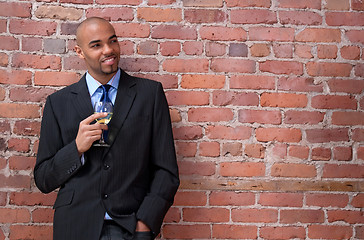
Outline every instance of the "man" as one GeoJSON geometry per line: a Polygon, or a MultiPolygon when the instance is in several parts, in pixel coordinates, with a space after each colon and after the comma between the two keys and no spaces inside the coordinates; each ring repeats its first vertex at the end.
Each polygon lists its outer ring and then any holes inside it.
{"type": "Polygon", "coordinates": [[[59,188],[55,205],[53,236],[55,240],[153,239],[159,232],[164,217],[172,203],[179,184],[178,172],[168,106],[161,84],[157,82],[130,76],[119,68],[120,49],[114,29],[110,23],[103,19],[94,17],[86,20],[79,25],[76,35],[77,40],[76,53],[85,61],[88,72],[77,82],[49,96],[46,102],[42,122],[40,140],[36,164],[34,170],[35,183],[42,192],[47,193],[59,188]],[[111,85],[108,96],[114,105],[113,116],[108,126],[95,123],[96,119],[106,116],[102,113],[93,114],[93,103],[99,101],[104,92],[98,85],[111,85]],[[109,147],[94,146],[93,142],[100,140],[103,129],[108,132],[107,140],[109,147]]]}

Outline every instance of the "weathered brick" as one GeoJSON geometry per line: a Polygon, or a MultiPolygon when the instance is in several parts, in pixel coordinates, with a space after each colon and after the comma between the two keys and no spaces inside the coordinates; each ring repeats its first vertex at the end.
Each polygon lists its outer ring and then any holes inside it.
{"type": "Polygon", "coordinates": [[[214,91],[213,94],[213,105],[222,106],[232,105],[235,106],[258,106],[259,102],[259,97],[256,93],[248,92],[242,92],[222,91],[214,91]]]}
{"type": "Polygon", "coordinates": [[[335,79],[331,79],[328,81],[328,85],[330,90],[330,92],[336,93],[334,92],[341,92],[353,94],[360,94],[364,89],[364,82],[360,80],[353,80],[335,79]]]}
{"type": "Polygon", "coordinates": [[[183,6],[186,7],[222,7],[223,5],[223,0],[184,0],[183,2],[183,6]]]}
{"type": "Polygon", "coordinates": [[[223,22],[226,20],[227,16],[225,12],[221,10],[195,9],[188,9],[184,10],[184,20],[188,22],[195,23],[214,23],[223,22]]]}
{"type": "Polygon", "coordinates": [[[169,42],[164,42],[160,43],[160,53],[164,56],[178,56],[180,54],[181,50],[181,46],[180,42],[174,41],[167,41],[169,42]]]}
{"type": "Polygon", "coordinates": [[[293,45],[291,44],[273,44],[273,52],[276,58],[293,58],[293,45]]]}
{"type": "Polygon", "coordinates": [[[364,30],[349,30],[345,33],[347,37],[352,43],[362,43],[363,45],[364,41],[364,30]]]}
{"type": "Polygon", "coordinates": [[[0,69],[0,83],[5,84],[9,84],[26,85],[30,85],[31,83],[32,74],[30,71],[20,70],[13,69],[9,71],[0,69]]]}
{"type": "Polygon", "coordinates": [[[352,65],[348,63],[325,62],[308,62],[306,65],[307,69],[307,73],[311,76],[322,76],[343,77],[349,77],[352,69],[352,65]]]}
{"type": "Polygon", "coordinates": [[[307,129],[306,132],[306,137],[309,142],[314,143],[332,142],[347,141],[349,140],[348,131],[348,129],[340,128],[335,128],[331,129],[307,129]]]}
{"type": "Polygon", "coordinates": [[[219,142],[201,142],[199,145],[199,154],[200,156],[211,157],[219,157],[220,155],[220,146],[219,142]]]}
{"type": "Polygon", "coordinates": [[[0,223],[26,223],[30,221],[30,213],[28,209],[24,208],[10,209],[12,208],[0,208],[0,223]]]}
{"type": "Polygon", "coordinates": [[[188,55],[201,55],[203,52],[203,43],[198,41],[188,41],[183,43],[183,51],[188,55]]]}
{"type": "Polygon", "coordinates": [[[16,121],[13,132],[19,135],[30,136],[39,136],[40,132],[40,122],[31,121],[23,120],[18,120],[20,121],[16,121]]]}
{"type": "Polygon", "coordinates": [[[33,35],[49,36],[54,34],[56,31],[57,23],[53,22],[39,21],[30,20],[26,19],[22,20],[18,19],[11,19],[10,22],[9,29],[10,33],[20,34],[33,35]]]}
{"type": "Polygon", "coordinates": [[[176,144],[176,152],[178,156],[190,157],[194,157],[196,155],[197,151],[197,143],[193,142],[183,142],[177,141],[176,144]]]}
{"type": "Polygon", "coordinates": [[[1,2],[0,5],[0,16],[9,17],[17,17],[26,18],[31,16],[31,7],[32,7],[31,3],[19,2],[1,2]]]}
{"type": "Polygon", "coordinates": [[[225,238],[232,239],[256,239],[257,237],[257,226],[249,225],[243,225],[223,224],[214,224],[212,227],[212,237],[215,239],[221,239],[225,238]]]}
{"type": "Polygon", "coordinates": [[[304,94],[283,93],[263,93],[261,96],[261,100],[260,100],[262,108],[263,107],[278,107],[283,108],[287,107],[291,108],[292,107],[299,108],[306,107],[308,102],[308,97],[304,94]]]}
{"type": "Polygon", "coordinates": [[[35,157],[31,157],[19,156],[13,155],[13,156],[9,158],[9,169],[16,170],[31,170],[34,168],[35,162],[35,157]]]}
{"type": "Polygon", "coordinates": [[[46,195],[42,193],[26,192],[15,192],[10,194],[10,204],[14,205],[23,206],[32,206],[36,205],[45,206],[53,206],[54,203],[57,195],[58,194],[54,192],[50,194],[46,195]]]}
{"type": "Polygon", "coordinates": [[[332,95],[318,95],[311,98],[311,105],[313,108],[320,109],[353,109],[353,110],[357,108],[357,103],[356,99],[352,96],[332,95]]]}
{"type": "Polygon", "coordinates": [[[343,165],[331,164],[325,164],[323,169],[323,173],[322,177],[327,178],[363,178],[364,176],[364,167],[363,165],[355,164],[347,164],[343,165]]]}
{"type": "Polygon", "coordinates": [[[230,88],[235,89],[257,89],[255,90],[268,89],[273,90],[275,87],[275,77],[271,76],[257,75],[233,75],[230,79],[230,88]]]}
{"type": "Polygon", "coordinates": [[[341,55],[344,59],[353,60],[359,60],[360,58],[360,48],[357,46],[343,46],[340,50],[341,55]]]}
{"type": "Polygon", "coordinates": [[[181,126],[183,127],[173,128],[173,134],[175,139],[186,140],[191,140],[200,139],[202,136],[202,128],[198,126],[181,126]]]}
{"type": "Polygon", "coordinates": [[[45,102],[46,97],[56,91],[54,90],[56,89],[46,88],[28,87],[22,88],[24,87],[20,87],[18,88],[14,88],[10,89],[10,92],[9,97],[12,101],[21,102],[45,102]]]}
{"type": "Polygon", "coordinates": [[[196,73],[207,72],[208,70],[209,63],[207,59],[166,59],[163,63],[162,65],[164,70],[168,71],[169,72],[179,72],[192,73],[196,73]]]}
{"type": "Polygon", "coordinates": [[[220,89],[224,87],[225,83],[225,76],[223,75],[189,75],[187,74],[182,76],[181,85],[182,88],[191,89],[205,88],[208,89],[220,89]]]}
{"type": "Polygon", "coordinates": [[[360,11],[364,10],[364,2],[360,0],[351,0],[351,6],[353,10],[357,10],[360,11]]]}
{"type": "Polygon", "coordinates": [[[46,225],[12,225],[10,228],[10,239],[30,239],[45,240],[49,239],[49,236],[52,236],[52,226],[46,225]]]}
{"type": "Polygon", "coordinates": [[[242,154],[242,144],[238,142],[234,142],[230,143],[223,143],[222,146],[222,156],[241,156],[242,154]]]}
{"type": "Polygon", "coordinates": [[[280,222],[283,223],[323,223],[324,221],[324,211],[322,210],[281,210],[280,215],[280,222]]]}
{"type": "Polygon", "coordinates": [[[288,156],[297,158],[302,159],[307,159],[309,156],[309,148],[305,146],[289,146],[288,151],[288,156]]]}
{"type": "Polygon", "coordinates": [[[315,177],[317,173],[314,165],[298,164],[290,163],[284,164],[286,163],[277,163],[272,166],[271,173],[271,175],[275,177],[286,177],[311,178],[315,177]]]}
{"type": "Polygon", "coordinates": [[[248,55],[248,48],[246,44],[242,43],[231,43],[229,47],[229,56],[234,57],[247,57],[248,55]]]}
{"type": "Polygon", "coordinates": [[[216,58],[211,61],[211,70],[215,72],[232,72],[237,73],[235,72],[242,73],[254,73],[256,68],[256,64],[255,62],[251,60],[239,59],[220,59],[216,58]]]}
{"type": "Polygon", "coordinates": [[[233,222],[255,223],[272,223],[277,222],[278,218],[278,211],[275,209],[256,209],[250,208],[252,209],[232,209],[231,216],[233,222]]]}
{"type": "Polygon", "coordinates": [[[208,105],[209,101],[209,95],[207,92],[197,91],[169,91],[165,93],[169,104],[174,106],[179,105],[188,105],[190,106],[195,105],[197,106],[208,105]]]}
{"type": "Polygon", "coordinates": [[[319,148],[313,148],[312,151],[312,160],[317,161],[327,161],[331,159],[331,149],[327,148],[317,147],[319,148]]]}
{"type": "Polygon", "coordinates": [[[341,40],[341,33],[339,29],[334,29],[314,28],[307,28],[295,35],[295,40],[299,42],[340,42],[341,40]]]}
{"type": "Polygon", "coordinates": [[[176,196],[175,197],[174,206],[205,206],[207,202],[207,196],[205,192],[185,191],[183,192],[177,192],[176,196]]]}
{"type": "Polygon", "coordinates": [[[276,74],[287,74],[302,75],[303,73],[303,64],[299,62],[293,61],[284,61],[266,60],[268,61],[261,62],[259,63],[259,67],[260,71],[273,73],[276,74]]]}
{"type": "Polygon", "coordinates": [[[193,27],[184,26],[178,25],[157,25],[159,26],[152,27],[152,30],[151,37],[155,39],[172,39],[191,40],[196,40],[197,38],[197,32],[195,28],[193,27]]]}
{"type": "Polygon", "coordinates": [[[336,45],[318,45],[317,48],[317,52],[318,58],[323,59],[333,59],[337,58],[338,49],[336,45]]]}
{"type": "Polygon", "coordinates": [[[145,41],[138,44],[137,49],[138,54],[145,55],[153,55],[157,54],[158,50],[158,43],[155,41],[145,41]]]}
{"type": "Polygon", "coordinates": [[[185,161],[181,161],[179,164],[179,172],[182,176],[186,175],[195,176],[210,176],[214,175],[216,171],[216,167],[214,162],[199,162],[185,161]]]}
{"type": "Polygon", "coordinates": [[[359,195],[354,196],[351,202],[351,205],[357,208],[363,208],[364,206],[364,194],[362,193],[357,194],[359,195]]]}
{"type": "Polygon", "coordinates": [[[288,207],[302,207],[303,205],[303,194],[299,193],[260,193],[258,204],[265,206],[288,207]]]}
{"type": "Polygon", "coordinates": [[[260,43],[254,43],[250,48],[251,55],[255,57],[265,57],[269,55],[270,53],[270,46],[266,44],[260,43]]]}
{"type": "Polygon", "coordinates": [[[344,226],[336,225],[338,226],[326,225],[312,225],[308,226],[308,237],[314,239],[326,238],[327,239],[350,239],[353,235],[353,231],[351,226],[344,226]]]}
{"type": "Polygon", "coordinates": [[[264,27],[251,27],[249,30],[249,40],[254,41],[293,41],[294,39],[295,30],[292,28],[284,28],[264,27]]]}
{"type": "Polygon", "coordinates": [[[40,106],[33,104],[28,104],[8,103],[0,103],[0,117],[5,118],[29,118],[31,119],[40,117],[40,106]]]}
{"type": "Polygon", "coordinates": [[[44,51],[48,53],[59,54],[65,53],[66,51],[66,41],[62,39],[44,39],[44,51]]]}
{"type": "Polygon", "coordinates": [[[34,81],[36,85],[43,86],[66,86],[71,84],[74,83],[79,80],[79,75],[73,72],[51,72],[47,71],[45,72],[36,72],[34,77],[34,81]]]}
{"type": "Polygon", "coordinates": [[[198,239],[210,239],[211,237],[210,225],[208,224],[191,224],[187,225],[183,224],[166,224],[164,227],[162,232],[164,237],[166,238],[179,239],[177,238],[198,239]]]}
{"type": "Polygon", "coordinates": [[[42,49],[42,39],[37,37],[23,37],[22,40],[22,50],[24,51],[28,51],[32,52],[37,51],[41,51],[42,49]]]}
{"type": "Polygon", "coordinates": [[[115,29],[116,35],[120,37],[127,38],[145,38],[149,37],[150,33],[150,29],[149,25],[140,23],[128,22],[130,23],[124,23],[120,22],[122,23],[114,23],[113,25],[115,29]]]}
{"type": "Polygon", "coordinates": [[[291,124],[307,124],[314,125],[323,122],[325,114],[324,112],[312,111],[304,111],[290,110],[284,113],[284,123],[291,124]]]}
{"type": "Polygon", "coordinates": [[[214,57],[218,56],[222,56],[227,52],[226,49],[227,48],[226,44],[211,42],[207,42],[205,47],[206,55],[207,56],[214,57]]]}
{"type": "Polygon", "coordinates": [[[266,142],[270,141],[287,142],[298,142],[301,140],[302,136],[301,130],[292,128],[260,128],[256,129],[256,139],[259,141],[266,142]]]}
{"type": "Polygon", "coordinates": [[[218,126],[211,126],[207,127],[206,132],[206,136],[211,139],[223,139],[236,140],[240,140],[249,139],[251,135],[252,131],[250,127],[240,126],[236,127],[222,126],[216,125],[218,126]]]}
{"type": "Polygon", "coordinates": [[[278,89],[281,90],[291,91],[302,92],[322,92],[323,90],[323,84],[321,83],[315,83],[313,78],[297,77],[291,76],[293,77],[282,77],[278,79],[278,89]]]}
{"type": "Polygon", "coordinates": [[[265,164],[260,162],[224,162],[220,164],[220,174],[221,176],[240,177],[264,176],[265,172],[265,164]]]}
{"type": "Polygon", "coordinates": [[[245,41],[247,38],[247,34],[245,30],[241,28],[224,27],[220,26],[202,26],[199,31],[202,39],[208,40],[219,41],[245,41]]]}
{"type": "Polygon", "coordinates": [[[304,45],[300,44],[299,45],[295,45],[295,54],[300,57],[302,58],[309,59],[314,57],[312,53],[312,47],[308,45],[304,45]]]}
{"type": "Polygon", "coordinates": [[[231,109],[223,108],[193,108],[188,111],[188,120],[191,122],[212,122],[229,121],[233,119],[233,113],[231,109]]]}
{"type": "Polygon", "coordinates": [[[227,0],[225,1],[228,7],[256,7],[269,8],[271,5],[271,1],[269,0],[227,0]]]}
{"type": "Polygon", "coordinates": [[[143,19],[148,22],[180,22],[182,19],[182,13],[181,9],[177,9],[165,8],[167,9],[161,8],[152,8],[148,7],[150,8],[138,8],[137,11],[137,16],[139,19],[143,19]]]}
{"type": "Polygon", "coordinates": [[[239,110],[238,114],[238,118],[239,122],[246,123],[254,123],[269,124],[273,124],[277,125],[282,123],[281,117],[281,112],[277,110],[250,110],[246,109],[248,110],[239,110]]]}
{"type": "Polygon", "coordinates": [[[273,227],[265,226],[267,227],[262,227],[260,230],[260,236],[264,238],[265,239],[304,239],[306,235],[306,232],[304,227],[289,226],[285,226],[273,227]]]}
{"type": "Polygon", "coordinates": [[[327,12],[325,17],[326,19],[326,23],[330,26],[364,26],[364,14],[360,12],[327,12]]]}
{"type": "Polygon", "coordinates": [[[320,14],[314,12],[306,11],[279,11],[279,20],[281,24],[305,25],[321,25],[322,23],[322,16],[320,16],[320,14]]]}
{"type": "Polygon", "coordinates": [[[334,194],[328,193],[310,193],[306,195],[306,204],[309,206],[330,207],[338,207],[342,208],[346,207],[349,201],[349,198],[347,194],[338,194],[332,193],[334,194]]]}
{"type": "Polygon", "coordinates": [[[297,1],[283,0],[279,0],[277,1],[277,5],[278,7],[287,8],[293,8],[304,9],[308,8],[317,9],[321,9],[321,0],[307,0],[305,1],[301,0],[297,1]]]}
{"type": "Polygon", "coordinates": [[[69,7],[59,6],[41,5],[35,12],[35,16],[39,18],[43,18],[56,19],[72,21],[78,20],[82,17],[83,13],[83,10],[69,7]]]}
{"type": "Polygon", "coordinates": [[[131,58],[125,57],[127,58],[122,58],[121,57],[119,66],[123,66],[123,70],[131,72],[138,72],[136,73],[143,72],[157,72],[159,68],[159,62],[157,59],[153,58],[135,58],[129,57],[131,58]]]}
{"type": "Polygon", "coordinates": [[[230,19],[231,23],[240,24],[261,24],[259,23],[268,24],[272,24],[277,23],[277,14],[274,12],[269,10],[255,9],[250,9],[236,10],[232,9],[230,13],[230,19]]]}
{"type": "Polygon", "coordinates": [[[132,21],[134,18],[134,13],[132,8],[126,7],[119,7],[115,8],[93,8],[87,9],[86,14],[87,18],[96,16],[101,17],[110,21],[132,21]]]}
{"type": "Polygon", "coordinates": [[[34,222],[41,223],[53,223],[53,220],[54,210],[50,208],[37,208],[39,209],[35,209],[32,213],[32,218],[34,222]]]}
{"type": "Polygon", "coordinates": [[[326,3],[325,8],[331,10],[349,10],[350,6],[349,0],[326,0],[326,3]]]}
{"type": "Polygon", "coordinates": [[[19,50],[19,40],[16,38],[9,36],[0,36],[0,40],[2,43],[0,47],[1,50],[19,50]]]}
{"type": "Polygon", "coordinates": [[[13,59],[13,66],[18,68],[22,68],[22,67],[26,68],[45,69],[60,70],[61,68],[61,58],[57,56],[44,55],[26,54],[18,53],[20,54],[14,54],[13,59]]]}
{"type": "Polygon", "coordinates": [[[254,158],[258,158],[263,159],[265,156],[265,148],[260,144],[246,144],[245,146],[244,153],[246,156],[254,158]]]}

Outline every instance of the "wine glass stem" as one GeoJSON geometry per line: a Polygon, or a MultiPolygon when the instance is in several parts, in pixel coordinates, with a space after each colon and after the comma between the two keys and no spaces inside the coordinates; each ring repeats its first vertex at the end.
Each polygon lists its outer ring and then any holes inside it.
{"type": "Polygon", "coordinates": [[[100,143],[105,143],[104,138],[103,134],[104,136],[104,130],[102,130],[101,138],[100,139],[100,143]]]}

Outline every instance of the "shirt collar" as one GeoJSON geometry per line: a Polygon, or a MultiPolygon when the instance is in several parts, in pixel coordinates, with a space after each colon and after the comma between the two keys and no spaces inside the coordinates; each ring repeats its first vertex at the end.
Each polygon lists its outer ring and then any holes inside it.
{"type": "MultiPolygon", "coordinates": [[[[88,89],[91,97],[92,97],[101,84],[95,79],[87,72],[86,73],[86,81],[88,89]]],[[[120,76],[121,72],[119,68],[116,74],[115,73],[115,78],[110,80],[107,84],[111,85],[113,88],[118,89],[118,85],[120,80],[120,76]]]]}

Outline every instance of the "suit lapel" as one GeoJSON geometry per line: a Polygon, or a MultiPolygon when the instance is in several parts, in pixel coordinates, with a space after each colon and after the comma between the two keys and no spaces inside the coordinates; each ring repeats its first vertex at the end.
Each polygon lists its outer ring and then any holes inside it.
{"type": "Polygon", "coordinates": [[[121,71],[121,74],[118,89],[116,100],[115,100],[113,116],[108,126],[109,127],[108,140],[107,142],[112,145],[130,110],[134,101],[136,95],[136,91],[134,87],[136,83],[134,79],[123,71],[121,71]]]}
{"type": "Polygon", "coordinates": [[[92,105],[91,100],[87,86],[85,75],[80,79],[80,81],[75,84],[73,89],[70,91],[74,94],[75,98],[73,102],[75,108],[77,113],[79,114],[82,120],[88,117],[92,114],[93,114],[93,109],[92,105]]]}

